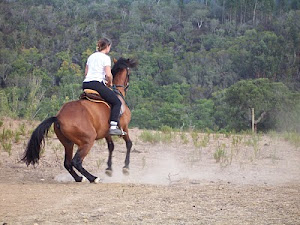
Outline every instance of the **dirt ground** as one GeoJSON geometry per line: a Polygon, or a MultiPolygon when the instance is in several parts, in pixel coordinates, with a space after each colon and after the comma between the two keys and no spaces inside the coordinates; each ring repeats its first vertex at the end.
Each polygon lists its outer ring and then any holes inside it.
{"type": "MultiPolygon", "coordinates": [[[[125,157],[125,144],[121,139],[115,138],[115,148],[113,160],[113,177],[105,176],[106,161],[108,155],[105,141],[97,141],[84,161],[85,168],[95,175],[101,178],[102,182],[98,184],[82,183],[75,183],[63,166],[64,151],[62,146],[53,134],[47,139],[45,149],[38,166],[34,167],[25,165],[19,161],[22,155],[28,139],[28,134],[13,142],[11,152],[0,148],[0,224],[26,224],[30,225],[53,224],[238,224],[300,224],[300,150],[277,136],[261,135],[257,138],[250,135],[242,135],[199,134],[185,133],[173,132],[167,137],[162,138],[160,142],[150,143],[142,140],[141,135],[144,131],[132,128],[130,132],[133,142],[129,176],[122,175],[122,168],[125,157]],[[220,161],[216,162],[216,151],[222,152],[220,161]]],[[[22,121],[12,121],[1,126],[0,133],[3,133],[3,128],[17,130],[22,121]]]]}

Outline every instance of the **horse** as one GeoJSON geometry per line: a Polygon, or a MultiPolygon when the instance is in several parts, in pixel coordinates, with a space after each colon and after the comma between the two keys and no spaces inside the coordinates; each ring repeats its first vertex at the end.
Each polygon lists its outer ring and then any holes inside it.
{"type": "MultiPolygon", "coordinates": [[[[64,147],[65,151],[64,167],[69,172],[76,182],[84,182],[87,178],[90,183],[99,183],[100,179],[90,174],[87,170],[83,168],[82,163],[88,153],[96,140],[105,138],[106,140],[109,152],[106,171],[107,176],[112,176],[112,155],[114,148],[114,144],[112,138],[109,134],[110,106],[105,102],[101,103],[97,103],[84,99],[71,101],[64,104],[59,111],[56,116],[50,117],[39,124],[33,132],[28,143],[23,156],[21,160],[28,166],[31,164],[34,165],[39,162],[41,149],[45,143],[45,139],[52,124],[54,124],[54,131],[57,137],[64,147]],[[73,148],[76,143],[78,149],[73,158],[73,148]],[[79,176],[74,168],[83,175],[79,176]]],[[[132,144],[128,132],[128,126],[131,119],[131,113],[125,100],[126,92],[128,88],[129,84],[130,69],[136,67],[137,61],[133,59],[128,59],[120,58],[118,61],[114,60],[114,66],[112,67],[113,83],[113,90],[115,91],[122,103],[123,113],[120,118],[119,125],[124,132],[123,138],[126,143],[126,150],[125,164],[123,168],[123,172],[126,176],[129,172],[130,155],[132,144]]]]}

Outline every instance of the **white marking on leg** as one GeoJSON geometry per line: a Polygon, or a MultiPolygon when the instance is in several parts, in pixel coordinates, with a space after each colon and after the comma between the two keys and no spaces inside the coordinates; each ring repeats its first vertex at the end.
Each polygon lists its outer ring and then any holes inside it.
{"type": "Polygon", "coordinates": [[[95,184],[101,183],[99,182],[101,181],[100,178],[97,177],[94,181],[95,184]]]}

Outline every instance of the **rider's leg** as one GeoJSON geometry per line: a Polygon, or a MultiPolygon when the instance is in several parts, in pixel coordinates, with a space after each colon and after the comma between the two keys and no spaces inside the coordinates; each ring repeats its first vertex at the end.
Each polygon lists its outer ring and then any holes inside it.
{"type": "Polygon", "coordinates": [[[115,135],[122,135],[123,133],[118,127],[119,120],[120,110],[122,104],[120,100],[117,96],[111,89],[104,85],[104,83],[96,81],[92,81],[87,83],[83,82],[83,88],[89,88],[98,91],[98,92],[104,100],[108,102],[111,106],[111,113],[110,122],[111,127],[110,130],[110,134],[115,135]]]}

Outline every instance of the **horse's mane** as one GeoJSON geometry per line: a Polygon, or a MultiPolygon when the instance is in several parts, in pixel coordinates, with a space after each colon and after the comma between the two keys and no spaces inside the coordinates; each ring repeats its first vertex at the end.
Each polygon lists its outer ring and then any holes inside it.
{"type": "Polygon", "coordinates": [[[130,58],[126,59],[121,57],[122,58],[119,58],[117,62],[114,65],[111,71],[113,76],[115,76],[121,69],[132,68],[136,67],[137,63],[137,61],[133,59],[128,59],[130,58]]]}

